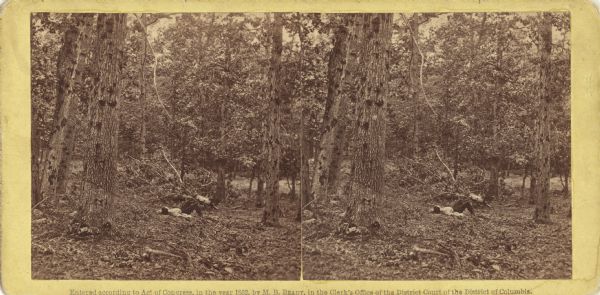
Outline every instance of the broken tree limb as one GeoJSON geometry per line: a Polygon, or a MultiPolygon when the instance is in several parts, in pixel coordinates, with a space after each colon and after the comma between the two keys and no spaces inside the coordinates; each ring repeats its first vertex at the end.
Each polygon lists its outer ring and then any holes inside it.
{"type": "MultiPolygon", "coordinates": [[[[419,53],[421,58],[420,69],[420,78],[419,76],[420,83],[420,87],[426,103],[434,115],[437,117],[438,115],[437,113],[430,103],[426,92],[423,83],[423,75],[424,59],[424,55],[415,37],[415,33],[412,30],[409,25],[408,25],[407,26],[414,43],[419,53]]],[[[404,14],[400,14],[402,17],[405,23],[408,24],[408,20],[405,18],[404,14]]]]}
{"type": "Polygon", "coordinates": [[[148,257],[146,258],[150,259],[152,255],[160,255],[164,256],[171,257],[179,258],[183,260],[187,263],[189,263],[190,259],[189,254],[188,256],[186,252],[185,255],[180,255],[172,253],[165,251],[153,249],[147,246],[146,246],[142,255],[144,257],[148,257]]]}
{"type": "Polygon", "coordinates": [[[449,254],[433,250],[422,248],[416,245],[414,245],[412,249],[413,249],[413,251],[422,253],[440,255],[442,256],[453,257],[449,254]]]}
{"type": "Polygon", "coordinates": [[[442,163],[447,170],[449,175],[454,183],[456,183],[456,179],[455,179],[451,170],[447,165],[441,158],[438,152],[437,148],[435,148],[435,153],[440,162],[442,163]]]}
{"type": "Polygon", "coordinates": [[[161,147],[161,151],[163,156],[166,161],[174,171],[176,174],[180,183],[183,184],[183,179],[182,181],[181,174],[179,172],[173,165],[167,157],[165,151],[163,150],[165,149],[161,147]]]}
{"type": "Polygon", "coordinates": [[[140,24],[143,30],[144,35],[147,43],[149,46],[152,54],[154,58],[153,73],[153,86],[155,91],[156,97],[168,118],[171,120],[173,120],[172,116],[168,111],[165,105],[161,99],[157,88],[157,84],[156,79],[157,75],[156,74],[158,63],[158,57],[153,48],[152,44],[151,44],[146,30],[146,26],[141,20],[137,14],[134,14],[136,18],[136,19],[140,24]]]}

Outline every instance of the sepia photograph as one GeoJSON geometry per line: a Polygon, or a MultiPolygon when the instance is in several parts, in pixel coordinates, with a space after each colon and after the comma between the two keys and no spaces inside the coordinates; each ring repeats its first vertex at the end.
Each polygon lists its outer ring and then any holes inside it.
{"type": "Polygon", "coordinates": [[[400,13],[333,13],[275,12],[253,13],[64,13],[35,12],[30,14],[31,104],[31,278],[35,280],[398,280],[525,280],[572,279],[571,132],[571,21],[569,12],[538,12],[400,13]]]}
{"type": "Polygon", "coordinates": [[[300,116],[296,81],[300,81],[295,15],[230,13],[172,14],[108,14],[32,13],[31,19],[32,179],[32,279],[186,280],[300,280],[301,248],[299,184],[297,174],[297,138],[300,116]]]}
{"type": "Polygon", "coordinates": [[[309,280],[392,280],[571,279],[572,270],[570,166],[570,18],[568,13],[482,13],[322,14],[318,22],[310,20],[309,40],[319,40],[306,45],[310,58],[323,65],[315,70],[326,84],[327,91],[313,100],[317,107],[308,109],[311,117],[308,139],[304,142],[301,180],[310,194],[303,206],[303,278],[309,280]],[[321,43],[327,49],[317,50],[321,43]]]}

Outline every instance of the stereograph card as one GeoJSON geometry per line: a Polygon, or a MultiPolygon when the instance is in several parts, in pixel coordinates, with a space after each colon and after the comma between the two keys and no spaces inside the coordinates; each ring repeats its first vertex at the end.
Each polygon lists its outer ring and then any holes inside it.
{"type": "Polygon", "coordinates": [[[600,141],[600,9],[586,0],[323,1],[7,0],[0,15],[1,213],[2,219],[1,260],[2,290],[7,294],[130,295],[459,295],[596,294],[600,291],[600,183],[600,141]]]}

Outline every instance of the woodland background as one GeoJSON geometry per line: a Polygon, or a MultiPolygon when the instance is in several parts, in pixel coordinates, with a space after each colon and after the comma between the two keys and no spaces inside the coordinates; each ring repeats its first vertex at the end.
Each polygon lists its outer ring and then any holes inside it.
{"type": "Polygon", "coordinates": [[[571,276],[570,165],[570,73],[569,14],[529,13],[307,14],[296,13],[115,14],[60,14],[38,13],[31,15],[32,166],[32,274],[36,278],[203,279],[298,279],[303,262],[305,279],[472,279],[567,278],[571,276]],[[486,202],[474,202],[476,214],[460,217],[431,214],[432,205],[447,206],[474,193],[486,202]],[[195,209],[190,216],[158,213],[164,208],[195,209]],[[210,204],[199,202],[197,196],[208,197],[210,204]]]}

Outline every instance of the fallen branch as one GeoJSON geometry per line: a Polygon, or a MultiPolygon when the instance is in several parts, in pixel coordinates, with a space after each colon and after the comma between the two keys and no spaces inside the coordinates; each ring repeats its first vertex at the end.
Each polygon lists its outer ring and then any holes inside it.
{"type": "Polygon", "coordinates": [[[48,199],[49,199],[51,198],[48,197],[44,198],[32,207],[31,210],[35,209],[37,207],[41,204],[48,199]]]}
{"type": "Polygon", "coordinates": [[[456,179],[454,177],[452,172],[445,162],[442,160],[438,152],[437,148],[433,149],[435,150],[436,155],[439,160],[444,166],[447,170],[453,182],[456,183],[456,179]]]}
{"type": "Polygon", "coordinates": [[[412,251],[429,254],[433,254],[450,257],[452,256],[449,254],[433,250],[422,248],[418,247],[420,246],[414,245],[412,249],[414,250],[412,251]]]}
{"type": "Polygon", "coordinates": [[[179,172],[168,159],[164,150],[164,148],[161,148],[161,151],[163,156],[166,161],[174,171],[176,174],[180,183],[183,184],[183,181],[179,172]]]}
{"type": "Polygon", "coordinates": [[[159,255],[179,258],[183,260],[188,264],[190,259],[189,255],[179,255],[172,253],[164,251],[153,249],[149,247],[146,246],[144,249],[144,253],[142,255],[143,257],[147,257],[147,259],[150,259],[152,255],[159,255]]]}

